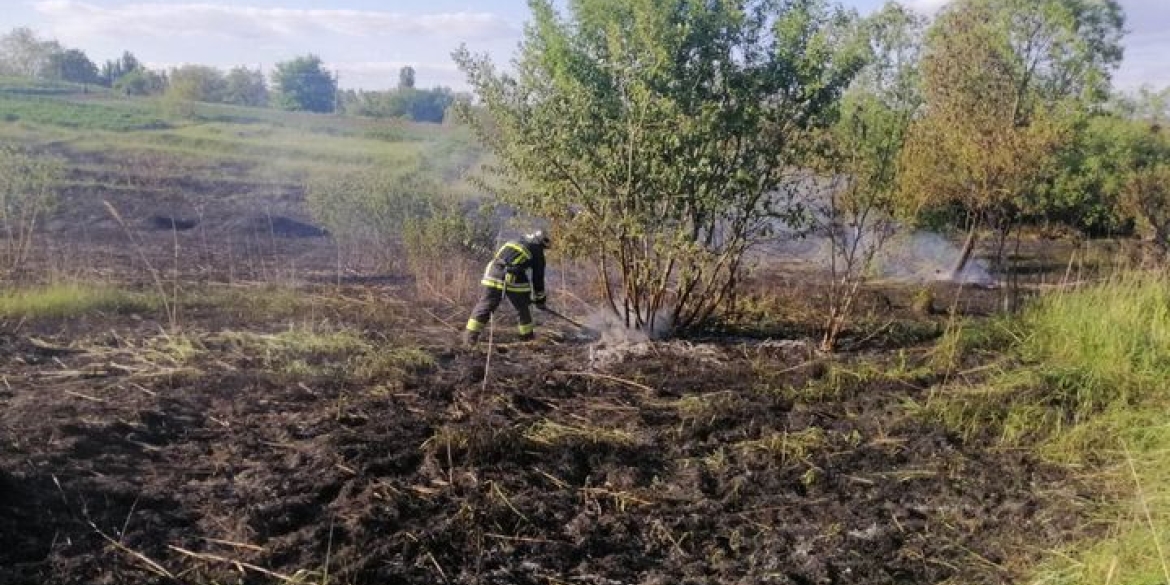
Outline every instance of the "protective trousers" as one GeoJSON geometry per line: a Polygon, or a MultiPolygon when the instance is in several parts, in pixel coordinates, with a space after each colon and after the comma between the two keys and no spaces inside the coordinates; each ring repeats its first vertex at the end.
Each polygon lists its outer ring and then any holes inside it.
{"type": "Polygon", "coordinates": [[[467,324],[467,330],[477,334],[485,328],[492,314],[498,307],[505,295],[517,311],[519,324],[518,329],[521,336],[526,337],[533,335],[534,327],[531,309],[530,292],[505,291],[492,287],[484,286],[479,300],[475,307],[467,324]]]}

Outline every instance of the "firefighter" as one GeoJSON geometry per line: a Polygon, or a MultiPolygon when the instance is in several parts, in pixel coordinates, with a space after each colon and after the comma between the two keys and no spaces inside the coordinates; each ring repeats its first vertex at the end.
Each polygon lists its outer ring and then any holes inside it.
{"type": "Polygon", "coordinates": [[[481,281],[483,288],[481,296],[471,315],[464,333],[465,345],[475,345],[491,316],[505,295],[517,311],[519,319],[519,338],[524,341],[534,340],[534,326],[530,305],[543,306],[546,301],[544,276],[545,264],[545,251],[550,245],[550,239],[544,231],[539,230],[520,239],[504,243],[488,265],[481,281]],[[527,273],[531,270],[531,279],[527,273]]]}

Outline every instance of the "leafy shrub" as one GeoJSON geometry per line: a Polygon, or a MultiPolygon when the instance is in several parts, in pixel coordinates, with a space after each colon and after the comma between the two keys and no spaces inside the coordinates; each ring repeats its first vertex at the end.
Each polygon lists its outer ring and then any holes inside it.
{"type": "Polygon", "coordinates": [[[462,293],[476,290],[474,285],[482,269],[482,261],[492,255],[496,231],[489,208],[483,206],[474,214],[467,213],[450,201],[432,203],[427,213],[407,220],[403,233],[403,242],[410,271],[414,276],[420,293],[435,295],[454,301],[462,293]]]}
{"type": "Polygon", "coordinates": [[[382,269],[406,272],[414,275],[421,291],[455,300],[447,291],[472,289],[464,285],[482,269],[481,262],[491,254],[496,232],[490,208],[481,208],[476,213],[465,209],[456,198],[440,193],[441,187],[433,177],[432,169],[418,166],[404,170],[375,170],[364,173],[313,177],[308,184],[308,202],[314,217],[336,237],[340,245],[354,253],[366,252],[382,269]]]}
{"type": "Polygon", "coordinates": [[[407,222],[412,219],[428,215],[430,203],[437,189],[436,183],[416,168],[407,169],[373,169],[360,173],[318,175],[310,178],[307,187],[307,201],[313,217],[333,234],[339,245],[359,255],[369,255],[381,269],[400,270],[406,268],[401,249],[401,235],[407,222]]]}
{"type": "Polygon", "coordinates": [[[8,270],[18,269],[26,262],[33,248],[33,237],[40,222],[56,204],[57,196],[55,189],[62,173],[60,163],[54,159],[11,148],[0,147],[0,229],[3,242],[0,251],[0,266],[8,270]]]}

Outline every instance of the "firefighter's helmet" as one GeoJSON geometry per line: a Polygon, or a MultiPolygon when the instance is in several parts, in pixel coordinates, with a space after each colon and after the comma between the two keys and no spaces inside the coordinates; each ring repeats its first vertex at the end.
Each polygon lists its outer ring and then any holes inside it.
{"type": "Polygon", "coordinates": [[[543,247],[547,248],[551,246],[551,240],[547,233],[543,230],[537,230],[526,235],[524,239],[528,243],[541,245],[543,247]]]}

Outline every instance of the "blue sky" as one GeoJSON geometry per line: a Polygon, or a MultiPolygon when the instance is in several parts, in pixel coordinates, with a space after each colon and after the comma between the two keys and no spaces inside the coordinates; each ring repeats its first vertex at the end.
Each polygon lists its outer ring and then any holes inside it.
{"type": "MultiPolygon", "coordinates": [[[[526,0],[66,0],[3,0],[4,10],[0,11],[0,33],[21,25],[31,27],[43,38],[55,38],[65,46],[83,49],[98,63],[129,50],[151,67],[168,68],[190,62],[225,68],[241,65],[269,70],[274,63],[311,52],[320,56],[328,67],[339,74],[341,87],[381,89],[395,85],[398,69],[407,64],[416,68],[419,86],[448,85],[462,90],[464,83],[448,55],[463,42],[475,52],[489,52],[499,63],[509,60],[518,42],[527,13],[526,0]]],[[[1115,78],[1116,86],[1131,90],[1146,84],[1160,89],[1170,85],[1170,0],[1120,0],[1129,18],[1126,62],[1115,78]]],[[[905,4],[930,14],[946,0],[904,0],[905,4]]],[[[876,9],[885,0],[840,0],[864,13],[876,9]]]]}

